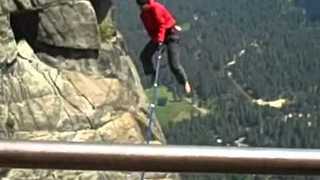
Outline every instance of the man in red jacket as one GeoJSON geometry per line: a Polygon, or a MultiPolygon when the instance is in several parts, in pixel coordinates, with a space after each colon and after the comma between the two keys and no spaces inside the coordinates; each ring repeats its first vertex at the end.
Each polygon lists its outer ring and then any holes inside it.
{"type": "Polygon", "coordinates": [[[155,70],[152,61],[152,59],[157,51],[161,53],[166,46],[167,48],[169,63],[170,68],[179,83],[184,86],[186,93],[191,93],[191,87],[188,81],[185,71],[180,62],[180,58],[179,39],[180,41],[179,33],[180,29],[176,26],[176,21],[169,11],[163,5],[159,3],[154,0],[136,0],[141,10],[140,16],[147,31],[151,39],[151,40],[145,47],[142,52],[140,56],[143,66],[144,71],[146,75],[155,74],[155,70]]]}

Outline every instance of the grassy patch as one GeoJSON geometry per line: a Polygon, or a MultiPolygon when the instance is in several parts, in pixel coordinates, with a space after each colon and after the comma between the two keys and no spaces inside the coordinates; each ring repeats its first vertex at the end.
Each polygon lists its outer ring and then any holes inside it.
{"type": "Polygon", "coordinates": [[[107,20],[103,22],[99,25],[99,28],[102,42],[103,41],[107,41],[111,39],[111,38],[115,36],[116,33],[116,29],[112,21],[111,20],[107,20]]]}
{"type": "MultiPolygon", "coordinates": [[[[164,126],[168,125],[169,122],[177,122],[185,119],[189,119],[190,117],[191,112],[194,108],[191,104],[184,100],[178,102],[173,100],[173,95],[171,92],[170,93],[166,87],[161,86],[159,89],[159,97],[160,101],[157,103],[162,105],[158,105],[156,113],[161,125],[164,126]]],[[[153,99],[153,89],[148,89],[147,88],[146,93],[150,101],[150,103],[153,99]]]]}

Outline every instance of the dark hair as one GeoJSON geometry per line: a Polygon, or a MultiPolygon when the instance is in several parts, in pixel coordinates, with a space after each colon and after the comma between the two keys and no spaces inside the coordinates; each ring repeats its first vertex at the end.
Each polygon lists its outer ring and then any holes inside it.
{"type": "Polygon", "coordinates": [[[136,0],[136,3],[141,6],[142,5],[146,4],[150,1],[148,0],[136,0]]]}

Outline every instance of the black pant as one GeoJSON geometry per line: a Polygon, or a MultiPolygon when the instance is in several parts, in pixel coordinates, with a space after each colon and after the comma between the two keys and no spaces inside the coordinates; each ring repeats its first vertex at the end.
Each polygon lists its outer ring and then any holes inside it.
{"type": "MultiPolygon", "coordinates": [[[[178,82],[178,83],[183,85],[188,81],[187,78],[185,71],[180,62],[180,51],[179,42],[180,38],[178,32],[177,32],[173,30],[168,30],[164,44],[166,45],[167,49],[168,59],[170,68],[178,82]]],[[[140,56],[140,59],[142,62],[144,73],[147,75],[154,75],[155,73],[155,69],[153,64],[156,52],[158,48],[157,44],[151,41],[144,47],[144,48],[140,56]]]]}

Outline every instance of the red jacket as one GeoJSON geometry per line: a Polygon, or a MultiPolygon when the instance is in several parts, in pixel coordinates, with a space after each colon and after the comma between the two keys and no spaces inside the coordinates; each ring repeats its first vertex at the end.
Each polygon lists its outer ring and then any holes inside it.
{"type": "Polygon", "coordinates": [[[152,40],[153,41],[157,43],[162,42],[164,42],[166,34],[166,30],[172,28],[176,24],[176,20],[175,19],[172,15],[163,5],[159,3],[154,0],[149,0],[149,6],[151,6],[147,9],[142,11],[140,16],[147,31],[152,40]]]}

